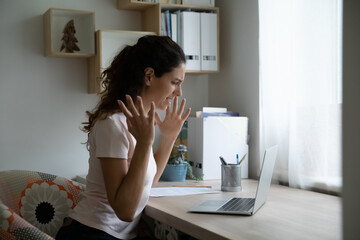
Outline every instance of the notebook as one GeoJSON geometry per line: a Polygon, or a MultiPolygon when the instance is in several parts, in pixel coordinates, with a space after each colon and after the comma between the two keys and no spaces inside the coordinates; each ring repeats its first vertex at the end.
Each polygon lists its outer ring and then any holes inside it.
{"type": "Polygon", "coordinates": [[[189,212],[204,213],[232,214],[239,215],[251,215],[255,214],[260,207],[265,203],[271,183],[272,176],[276,158],[277,154],[277,145],[266,149],[264,154],[260,177],[258,184],[255,198],[238,198],[236,197],[224,199],[210,199],[203,202],[189,209],[189,212]]]}

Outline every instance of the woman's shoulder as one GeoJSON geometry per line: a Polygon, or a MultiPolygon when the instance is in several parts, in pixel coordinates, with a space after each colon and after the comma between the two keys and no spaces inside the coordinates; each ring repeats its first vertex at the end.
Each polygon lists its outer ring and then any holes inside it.
{"type": "Polygon", "coordinates": [[[108,119],[111,121],[115,121],[116,122],[120,121],[124,123],[125,122],[126,124],[126,119],[125,115],[121,112],[116,112],[118,113],[114,113],[108,116],[105,120],[108,119]]]}
{"type": "Polygon", "coordinates": [[[115,126],[123,128],[123,127],[127,128],[126,119],[125,115],[121,112],[117,112],[119,113],[114,113],[108,116],[104,119],[97,121],[94,126],[96,128],[107,126],[115,126]]]}

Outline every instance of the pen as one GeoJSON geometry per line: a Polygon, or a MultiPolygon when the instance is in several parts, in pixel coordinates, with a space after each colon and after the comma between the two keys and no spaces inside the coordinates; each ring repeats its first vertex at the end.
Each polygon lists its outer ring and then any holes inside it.
{"type": "Polygon", "coordinates": [[[227,165],[227,163],[224,159],[223,157],[219,156],[220,160],[221,161],[223,165],[227,165]]]}
{"type": "Polygon", "coordinates": [[[239,163],[239,156],[240,155],[236,154],[237,163],[239,166],[240,161],[239,163]]]}
{"type": "MultiPolygon", "coordinates": [[[[245,158],[247,154],[247,152],[238,163],[239,164],[243,163],[242,162],[245,158]]],[[[237,154],[237,156],[238,156],[238,155],[237,154]]]]}

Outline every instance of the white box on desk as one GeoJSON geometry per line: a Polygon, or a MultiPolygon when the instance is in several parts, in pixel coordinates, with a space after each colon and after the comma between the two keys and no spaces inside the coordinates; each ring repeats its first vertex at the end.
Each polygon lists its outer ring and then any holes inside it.
{"type": "Polygon", "coordinates": [[[248,135],[248,117],[214,117],[198,118],[190,117],[188,120],[188,160],[192,166],[193,172],[195,176],[200,176],[204,174],[203,179],[221,179],[221,163],[219,157],[220,155],[229,163],[236,163],[236,154],[238,154],[240,159],[246,154],[247,154],[242,164],[241,174],[243,178],[248,178],[248,147],[247,143],[248,135]]]}

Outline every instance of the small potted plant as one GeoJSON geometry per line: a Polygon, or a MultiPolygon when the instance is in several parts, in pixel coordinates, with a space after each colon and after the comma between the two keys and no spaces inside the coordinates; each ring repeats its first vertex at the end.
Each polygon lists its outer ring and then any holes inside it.
{"type": "Polygon", "coordinates": [[[185,181],[187,175],[188,176],[194,180],[202,180],[202,176],[198,178],[194,176],[192,172],[192,168],[189,163],[185,158],[185,152],[187,152],[187,148],[184,144],[180,144],[178,145],[174,145],[174,150],[171,155],[160,179],[162,181],[169,181],[180,182],[185,181]]]}

